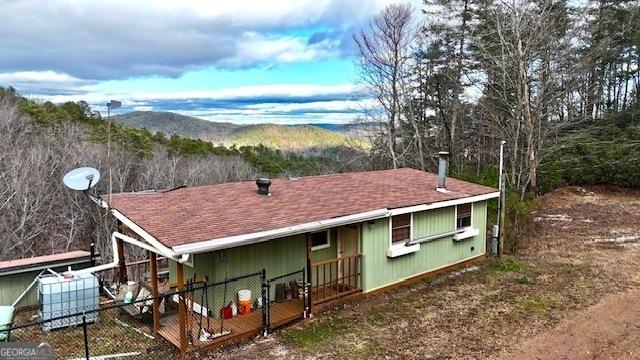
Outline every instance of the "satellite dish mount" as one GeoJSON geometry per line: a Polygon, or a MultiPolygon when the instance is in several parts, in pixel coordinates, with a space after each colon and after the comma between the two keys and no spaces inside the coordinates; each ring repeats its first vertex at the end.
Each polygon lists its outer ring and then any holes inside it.
{"type": "Polygon", "coordinates": [[[98,199],[87,192],[98,183],[100,179],[100,174],[98,170],[94,168],[90,167],[83,167],[74,169],[66,173],[63,178],[63,182],[67,188],[77,191],[81,191],[87,195],[92,201],[99,203],[99,199],[98,199]]]}

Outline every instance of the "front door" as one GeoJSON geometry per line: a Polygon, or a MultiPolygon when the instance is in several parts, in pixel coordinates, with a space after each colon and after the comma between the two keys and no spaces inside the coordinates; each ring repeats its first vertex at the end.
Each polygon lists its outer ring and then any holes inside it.
{"type": "MultiPolygon", "coordinates": [[[[342,226],[337,229],[337,233],[338,243],[337,241],[338,258],[344,258],[349,256],[358,254],[359,250],[358,248],[359,242],[359,225],[352,225],[348,226],[342,226]]],[[[356,274],[355,260],[346,259],[338,262],[338,279],[348,279],[350,275],[356,274]]]]}

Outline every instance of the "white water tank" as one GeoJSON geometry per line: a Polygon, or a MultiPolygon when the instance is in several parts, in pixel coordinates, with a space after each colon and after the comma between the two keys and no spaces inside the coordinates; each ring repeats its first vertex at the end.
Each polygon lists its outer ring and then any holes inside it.
{"type": "MultiPolygon", "coordinates": [[[[91,274],[79,274],[79,275],[67,278],[53,275],[39,277],[38,284],[39,314],[41,320],[46,320],[61,317],[65,317],[42,323],[42,330],[48,330],[82,324],[82,313],[99,309],[99,283],[95,276],[91,274]]],[[[98,317],[98,311],[85,314],[87,323],[97,321],[98,317]]]]}

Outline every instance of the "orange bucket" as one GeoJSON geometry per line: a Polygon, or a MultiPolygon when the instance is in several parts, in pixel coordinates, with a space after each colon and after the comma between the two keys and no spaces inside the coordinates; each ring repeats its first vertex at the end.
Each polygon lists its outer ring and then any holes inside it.
{"type": "Polygon", "coordinates": [[[239,303],[239,313],[243,315],[249,314],[251,311],[251,300],[240,300],[239,303]]]}

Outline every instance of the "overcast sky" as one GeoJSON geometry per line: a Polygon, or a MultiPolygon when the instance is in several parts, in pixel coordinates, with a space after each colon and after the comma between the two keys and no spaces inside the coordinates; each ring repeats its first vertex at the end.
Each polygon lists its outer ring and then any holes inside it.
{"type": "Polygon", "coordinates": [[[174,111],[213,120],[243,123],[266,122],[304,123],[315,122],[344,122],[352,118],[362,99],[353,84],[355,78],[353,33],[363,26],[390,0],[319,0],[221,1],[173,0],[142,1],[0,0],[0,86],[15,86],[23,95],[37,99],[59,102],[84,99],[100,111],[109,99],[122,100],[125,111],[142,110],[174,111]]]}

